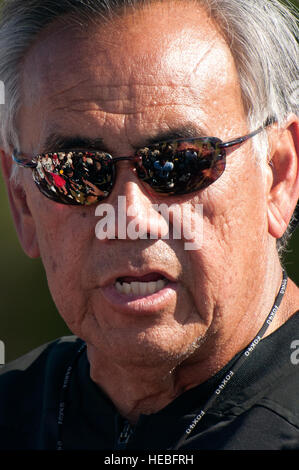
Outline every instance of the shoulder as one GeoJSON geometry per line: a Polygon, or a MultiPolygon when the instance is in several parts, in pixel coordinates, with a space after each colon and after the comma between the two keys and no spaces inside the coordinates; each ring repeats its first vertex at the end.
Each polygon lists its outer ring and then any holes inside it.
{"type": "Polygon", "coordinates": [[[294,426],[299,430],[299,403],[298,399],[299,381],[299,311],[287,322],[289,328],[285,327],[285,335],[281,335],[283,340],[272,349],[273,365],[273,380],[266,396],[262,399],[260,404],[269,410],[271,410],[294,426]]]}
{"type": "Polygon", "coordinates": [[[282,326],[263,341],[262,341],[260,353],[260,360],[256,359],[257,364],[257,368],[253,370],[254,375],[250,378],[251,388],[256,390],[256,400],[254,406],[255,409],[259,409],[263,414],[264,424],[268,423],[266,417],[271,415],[276,417],[276,422],[280,422],[280,428],[285,425],[285,429],[290,428],[296,429],[298,435],[299,425],[299,403],[298,399],[299,381],[299,312],[297,311],[282,326]]]}
{"type": "Polygon", "coordinates": [[[299,378],[299,310],[284,323],[282,327],[267,338],[264,350],[264,355],[265,365],[269,370],[267,375],[265,370],[264,374],[269,376],[268,382],[270,386],[268,389],[267,400],[276,404],[280,404],[282,408],[291,410],[297,417],[297,423],[299,427],[299,404],[298,400],[299,378]]]}
{"type": "Polygon", "coordinates": [[[51,389],[56,389],[55,384],[62,381],[67,366],[82,343],[80,339],[74,336],[66,336],[58,339],[37,348],[14,361],[7,364],[0,369],[0,426],[6,426],[13,422],[17,423],[20,420],[30,415],[38,409],[42,409],[47,399],[47,406],[52,406],[48,398],[52,396],[51,389]]]}
{"type": "Polygon", "coordinates": [[[39,367],[45,366],[51,363],[53,360],[62,358],[69,355],[69,352],[75,351],[76,349],[82,341],[75,336],[65,336],[40,346],[17,359],[3,366],[0,370],[0,384],[7,380],[10,381],[10,377],[17,375],[21,378],[26,372],[29,373],[39,367]]]}

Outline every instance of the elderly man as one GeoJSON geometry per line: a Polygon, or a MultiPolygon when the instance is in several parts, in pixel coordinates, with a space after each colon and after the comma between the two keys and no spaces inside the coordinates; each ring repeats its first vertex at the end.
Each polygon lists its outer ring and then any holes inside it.
{"type": "MultiPolygon", "coordinates": [[[[0,33],[0,78],[6,86],[6,104],[1,111],[2,166],[16,228],[23,248],[29,257],[42,257],[52,295],[58,310],[75,336],[62,338],[43,346],[3,368],[0,381],[0,447],[6,449],[180,449],[299,449],[299,369],[295,347],[299,339],[299,290],[282,269],[279,252],[299,196],[299,126],[296,82],[298,75],[297,25],[294,15],[276,0],[166,1],[5,0],[0,33]],[[70,188],[65,196],[35,170],[45,154],[59,153],[71,154],[75,178],[65,177],[69,188],[72,183],[81,197],[76,199],[70,188]],[[81,178],[78,152],[105,166],[105,180],[90,177],[90,183],[105,193],[89,198],[91,189],[81,178]],[[99,239],[94,228],[104,217],[103,206],[124,216],[127,229],[132,223],[141,236],[133,237],[116,216],[113,233],[99,239]],[[182,158],[169,174],[173,184],[162,183],[155,187],[153,154],[164,157],[167,141],[167,162],[182,158]],[[198,161],[191,172],[184,167],[184,151],[196,152],[198,161]],[[179,209],[169,219],[153,208],[162,204],[179,209]],[[169,229],[179,220],[180,226],[191,225],[180,237],[169,229]],[[194,226],[202,228],[202,240],[187,251],[185,241],[199,242],[194,226]],[[147,168],[147,176],[139,170],[140,162],[147,168]]],[[[63,176],[64,158],[53,171],[63,176]]]]}

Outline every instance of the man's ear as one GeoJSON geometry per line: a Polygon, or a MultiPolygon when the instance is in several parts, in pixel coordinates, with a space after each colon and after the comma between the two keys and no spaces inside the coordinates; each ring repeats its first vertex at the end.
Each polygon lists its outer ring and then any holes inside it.
{"type": "Polygon", "coordinates": [[[278,130],[278,134],[274,138],[274,144],[272,148],[271,160],[269,169],[271,174],[268,196],[268,229],[270,234],[277,239],[282,237],[286,230],[296,206],[299,196],[299,119],[292,114],[283,128],[278,130]]]}
{"type": "Polygon", "coordinates": [[[35,223],[27,203],[26,193],[22,186],[22,182],[17,180],[16,178],[12,178],[13,164],[12,159],[2,150],[0,150],[1,164],[4,181],[5,181],[12,213],[19,240],[24,251],[30,258],[38,258],[40,254],[37,240],[35,223]]]}

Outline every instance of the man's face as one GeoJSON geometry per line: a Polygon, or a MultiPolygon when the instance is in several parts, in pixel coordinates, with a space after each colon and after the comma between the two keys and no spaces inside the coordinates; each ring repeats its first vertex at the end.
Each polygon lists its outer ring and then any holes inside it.
{"type": "MultiPolygon", "coordinates": [[[[103,357],[120,364],[165,365],[170,369],[189,355],[201,338],[206,339],[192,358],[200,357],[220,338],[224,342],[237,333],[236,327],[246,311],[249,315],[257,305],[247,291],[258,293],[263,271],[267,229],[265,189],[260,168],[254,159],[250,142],[229,155],[225,172],[215,183],[203,191],[181,197],[163,197],[149,190],[137,177],[130,162],[117,163],[117,178],[112,192],[105,202],[118,209],[118,196],[125,196],[127,205],[136,207],[141,223],[147,225],[150,204],[178,204],[182,211],[187,206],[192,209],[193,217],[201,217],[195,210],[196,204],[203,204],[203,244],[199,250],[185,250],[185,239],[168,239],[127,239],[99,240],[94,233],[99,218],[95,216],[96,206],[78,207],[57,204],[44,197],[37,189],[28,170],[24,170],[24,182],[28,205],[35,222],[38,245],[47,274],[50,289],[59,311],[72,331],[101,350],[103,357]],[[120,278],[142,276],[150,273],[150,279],[165,277],[170,282],[161,291],[130,302],[118,293],[114,283],[120,278]]],[[[85,32],[53,27],[38,40],[25,59],[23,83],[23,106],[20,114],[21,144],[23,152],[38,153],[49,150],[45,146],[46,139],[53,133],[68,137],[100,138],[113,156],[132,155],[136,147],[145,146],[147,141],[162,133],[192,125],[201,134],[218,137],[225,141],[247,133],[237,73],[231,53],[223,38],[202,10],[187,5],[174,7],[165,3],[119,20],[113,25],[86,27],[85,32]]],[[[162,215],[150,213],[154,223],[158,234],[162,215]]]]}

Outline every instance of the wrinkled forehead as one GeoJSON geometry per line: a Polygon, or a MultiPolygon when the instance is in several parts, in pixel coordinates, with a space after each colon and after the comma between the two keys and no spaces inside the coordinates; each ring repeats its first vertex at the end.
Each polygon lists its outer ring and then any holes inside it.
{"type": "Polygon", "coordinates": [[[40,112],[45,109],[44,123],[52,110],[67,108],[71,104],[76,110],[93,109],[101,109],[109,113],[142,113],[145,108],[153,106],[160,106],[167,102],[179,105],[182,100],[188,106],[188,99],[197,98],[199,103],[208,98],[211,102],[219,98],[219,94],[225,96],[235,92],[235,100],[240,101],[238,79],[232,54],[221,33],[202,7],[197,6],[193,3],[179,3],[174,7],[173,3],[166,2],[153,5],[144,9],[132,12],[103,24],[99,22],[85,24],[81,27],[72,26],[68,23],[56,22],[43,32],[26,55],[23,72],[23,106],[40,112]],[[184,90],[189,92],[188,97],[184,90]]]}

